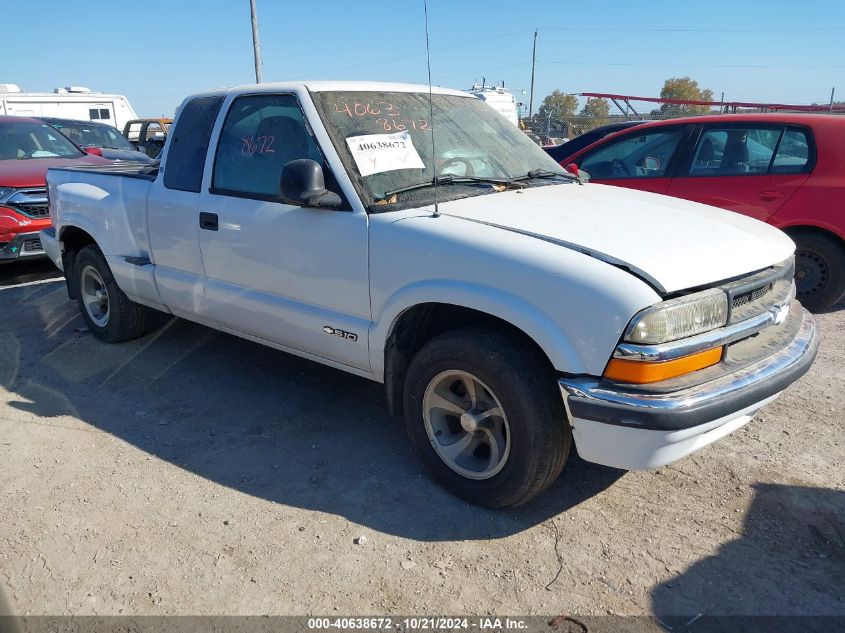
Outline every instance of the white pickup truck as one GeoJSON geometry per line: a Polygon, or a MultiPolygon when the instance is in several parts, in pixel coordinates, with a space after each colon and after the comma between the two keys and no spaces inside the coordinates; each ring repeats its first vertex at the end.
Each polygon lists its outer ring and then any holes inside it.
{"type": "Polygon", "coordinates": [[[450,491],[476,504],[503,508],[528,501],[560,474],[573,441],[582,459],[627,470],[668,464],[739,428],[811,366],[819,343],[814,319],[794,298],[792,241],[777,229],[742,215],[663,196],[582,182],[563,170],[519,130],[479,100],[461,92],[415,85],[336,82],[256,84],[190,96],[181,106],[158,165],[50,169],[47,180],[52,227],[41,234],[45,250],[66,275],[68,289],[94,336],[111,344],[146,334],[159,310],[385,383],[389,409],[403,413],[409,434],[430,474],[450,491]]]}

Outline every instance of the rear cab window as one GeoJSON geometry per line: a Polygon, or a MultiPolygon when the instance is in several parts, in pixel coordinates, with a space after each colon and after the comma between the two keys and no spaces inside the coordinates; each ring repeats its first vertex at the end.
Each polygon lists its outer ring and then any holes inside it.
{"type": "Polygon", "coordinates": [[[221,95],[194,98],[185,105],[173,130],[164,171],[164,184],[165,188],[200,193],[203,172],[211,133],[224,97],[221,95]]]}
{"type": "Polygon", "coordinates": [[[138,141],[139,139],[142,125],[141,122],[133,122],[128,125],[128,129],[126,130],[126,134],[127,138],[131,141],[138,141]]]}

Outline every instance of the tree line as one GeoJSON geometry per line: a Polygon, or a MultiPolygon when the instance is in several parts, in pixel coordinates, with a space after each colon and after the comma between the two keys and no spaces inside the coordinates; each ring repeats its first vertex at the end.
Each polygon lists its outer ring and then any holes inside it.
{"type": "MultiPolygon", "coordinates": [[[[611,104],[607,99],[598,97],[589,97],[578,112],[579,101],[576,96],[557,89],[545,97],[537,112],[529,119],[525,121],[525,125],[538,133],[546,133],[550,136],[564,136],[571,137],[607,123],[611,121],[611,104]]],[[[709,89],[702,89],[697,82],[688,76],[667,78],[660,93],[661,98],[679,100],[713,101],[713,92],[709,89]]],[[[705,105],[689,105],[665,103],[650,112],[650,116],[670,118],[708,113],[712,109],[705,105]]]]}

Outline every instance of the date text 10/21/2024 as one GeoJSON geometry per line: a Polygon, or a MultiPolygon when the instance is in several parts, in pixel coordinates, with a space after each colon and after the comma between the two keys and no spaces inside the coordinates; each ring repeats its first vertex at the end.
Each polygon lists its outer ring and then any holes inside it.
{"type": "Polygon", "coordinates": [[[469,630],[495,631],[512,630],[525,630],[529,627],[525,619],[506,617],[477,617],[473,618],[461,617],[449,617],[422,616],[397,618],[383,617],[335,617],[329,618],[313,617],[308,619],[307,626],[309,630],[375,630],[401,628],[406,631],[469,630]]]}

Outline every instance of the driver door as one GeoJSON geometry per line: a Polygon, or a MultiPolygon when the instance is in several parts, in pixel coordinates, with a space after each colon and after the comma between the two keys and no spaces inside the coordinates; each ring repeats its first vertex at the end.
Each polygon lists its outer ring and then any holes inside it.
{"type": "Polygon", "coordinates": [[[584,153],[575,161],[581,169],[589,173],[593,182],[643,190],[663,194],[667,193],[672,180],[672,174],[690,127],[685,125],[668,125],[643,129],[634,128],[628,133],[614,138],[584,153]]]}
{"type": "Polygon", "coordinates": [[[206,277],[205,294],[212,317],[224,328],[301,352],[369,371],[368,328],[371,322],[368,279],[367,215],[353,210],[346,200],[340,209],[303,208],[281,202],[279,185],[282,166],[293,159],[312,159],[323,165],[327,187],[343,197],[305,120],[296,97],[290,94],[243,95],[233,101],[221,129],[213,162],[210,187],[206,186],[200,198],[197,221],[201,254],[206,277]]]}

